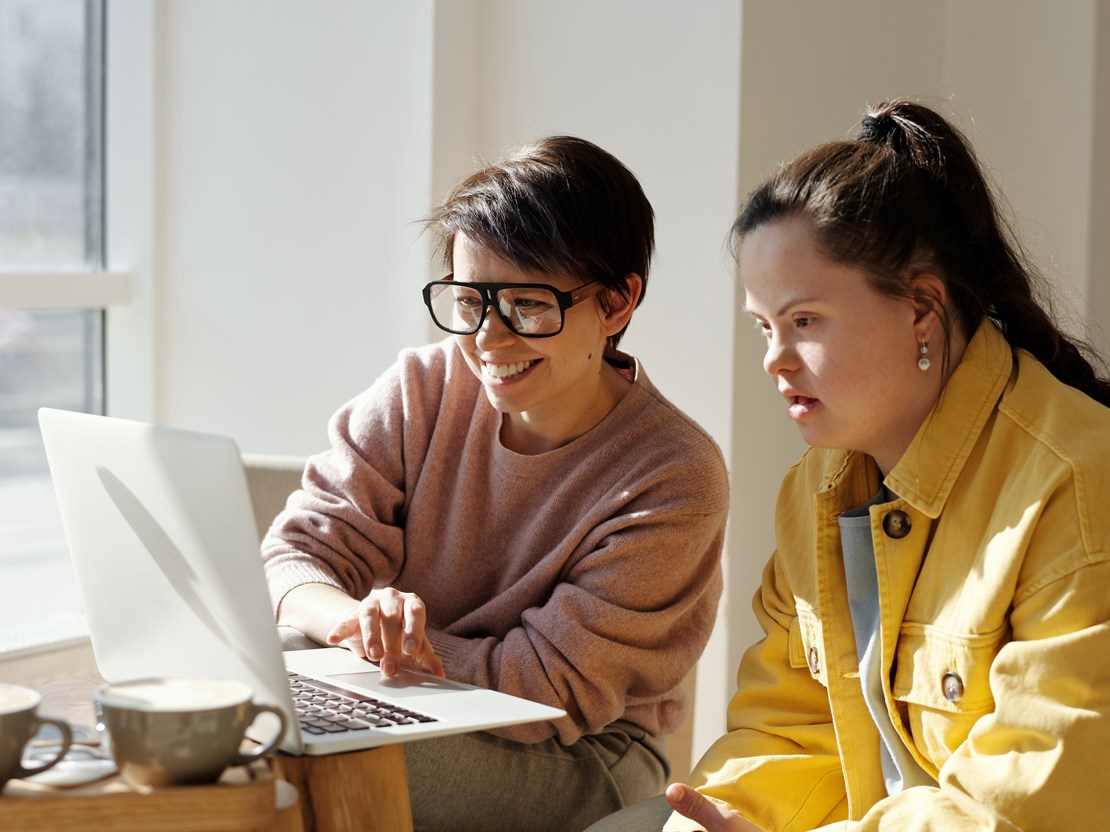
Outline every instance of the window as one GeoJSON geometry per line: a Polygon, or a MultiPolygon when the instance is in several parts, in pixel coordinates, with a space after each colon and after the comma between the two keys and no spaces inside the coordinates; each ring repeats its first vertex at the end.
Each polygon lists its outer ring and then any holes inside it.
{"type": "Polygon", "coordinates": [[[105,263],[103,187],[103,4],[98,0],[0,0],[0,653],[44,643],[64,641],[85,634],[79,603],[36,420],[40,405],[101,413],[104,400],[104,309],[77,309],[65,290],[81,277],[100,273],[105,263]]]}

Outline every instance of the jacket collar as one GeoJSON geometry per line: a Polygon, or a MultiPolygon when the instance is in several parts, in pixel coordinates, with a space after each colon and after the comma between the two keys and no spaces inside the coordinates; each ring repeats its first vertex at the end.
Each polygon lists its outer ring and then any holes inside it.
{"type": "Polygon", "coordinates": [[[908,449],[886,478],[887,487],[930,518],[937,518],[986,423],[993,412],[1009,380],[1014,362],[1012,348],[998,329],[989,319],[983,319],[932,410],[918,430],[908,449]]]}

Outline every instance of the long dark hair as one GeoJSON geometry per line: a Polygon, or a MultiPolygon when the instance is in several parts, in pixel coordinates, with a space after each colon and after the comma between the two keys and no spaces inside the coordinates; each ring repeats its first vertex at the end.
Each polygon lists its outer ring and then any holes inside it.
{"type": "MultiPolygon", "coordinates": [[[[575,276],[584,281],[597,280],[607,289],[628,298],[628,275],[637,274],[643,279],[639,303],[646,293],[648,272],[654,249],[654,212],[636,177],[617,158],[590,141],[572,136],[554,135],[518,147],[496,163],[488,165],[455,185],[443,203],[423,223],[437,235],[439,252],[448,270],[453,270],[452,254],[454,238],[459,232],[524,271],[575,276]]],[[[608,347],[616,349],[624,330],[608,338],[608,347]]],[[[607,303],[607,291],[598,297],[603,305],[607,303]]]]}
{"type": "Polygon", "coordinates": [[[949,340],[953,324],[969,339],[985,316],[993,320],[1012,347],[1026,349],[1062,381],[1110,407],[1110,383],[1096,371],[1084,353],[1104,368],[1106,363],[1091,346],[1063,334],[1037,296],[1040,279],[1025,258],[1011,230],[1001,216],[973,150],[963,134],[935,111],[918,103],[896,100],[868,108],[857,139],[825,143],[790,160],[751,194],[733,226],[734,245],[753,230],[771,221],[797,216],[809,222],[818,244],[829,259],[865,270],[877,290],[894,297],[910,297],[912,277],[929,271],[945,281],[955,321],[950,321],[946,310],[938,310],[949,340]]]}

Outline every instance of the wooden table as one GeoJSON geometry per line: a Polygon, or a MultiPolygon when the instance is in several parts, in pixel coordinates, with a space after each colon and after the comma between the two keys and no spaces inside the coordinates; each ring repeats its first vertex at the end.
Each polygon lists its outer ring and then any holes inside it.
{"type": "MultiPolygon", "coordinates": [[[[97,830],[139,830],[185,832],[222,829],[239,830],[265,829],[280,832],[343,832],[354,829],[376,832],[413,832],[403,746],[395,744],[364,751],[316,757],[298,757],[279,753],[264,763],[229,770],[217,785],[171,787],[138,794],[116,777],[93,786],[45,791],[11,780],[0,798],[0,830],[55,828],[54,820],[82,819],[75,825],[85,832],[97,830]],[[298,799],[290,806],[280,806],[282,781],[295,787],[298,799]],[[106,825],[95,825],[101,817],[106,825]]],[[[98,676],[85,676],[54,682],[39,688],[44,700],[38,711],[89,729],[95,724],[91,694],[103,680],[98,676]]]]}

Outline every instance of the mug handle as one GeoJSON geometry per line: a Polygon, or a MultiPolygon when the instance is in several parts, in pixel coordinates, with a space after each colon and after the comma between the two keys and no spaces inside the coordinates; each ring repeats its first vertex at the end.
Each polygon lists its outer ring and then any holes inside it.
{"type": "Polygon", "coordinates": [[[261,713],[271,713],[278,717],[280,724],[279,729],[272,738],[261,744],[249,753],[241,753],[228,764],[232,766],[245,765],[263,757],[273,750],[280,742],[286,733],[287,725],[286,715],[280,708],[270,705],[252,703],[253,714],[248,725],[253,722],[261,713]]]}
{"type": "Polygon", "coordinates": [[[24,767],[22,763],[18,763],[12,775],[15,778],[29,777],[46,771],[54,766],[63,759],[70,749],[72,742],[72,732],[69,724],[63,720],[49,717],[36,717],[36,733],[43,724],[55,726],[61,732],[61,747],[58,753],[53,758],[38,766],[32,768],[24,767]]]}

